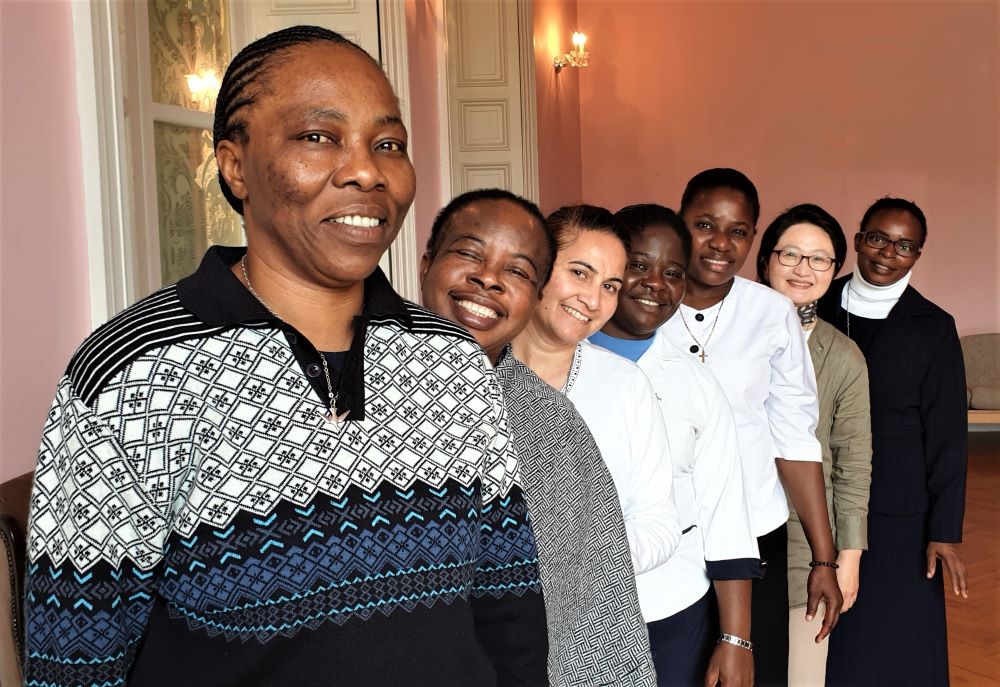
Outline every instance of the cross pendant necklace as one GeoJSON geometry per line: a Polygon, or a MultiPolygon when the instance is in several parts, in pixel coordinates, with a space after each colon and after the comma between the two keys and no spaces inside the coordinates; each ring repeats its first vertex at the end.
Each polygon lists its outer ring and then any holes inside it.
{"type": "Polygon", "coordinates": [[[689,335],[696,345],[691,348],[692,353],[697,352],[702,364],[706,364],[707,353],[706,348],[714,332],[720,316],[725,299],[725,297],[719,302],[719,308],[717,312],[710,331],[705,340],[704,344],[697,339],[685,319],[682,307],[678,309],[683,324],[689,335]]]}
{"type": "MultiPolygon", "coordinates": [[[[322,416],[327,423],[343,424],[350,412],[350,408],[338,414],[335,407],[340,393],[334,391],[328,363],[324,355],[320,352],[320,360],[324,374],[328,396],[327,413],[322,416]]],[[[257,301],[273,316],[277,319],[282,320],[257,293],[251,284],[246,266],[246,255],[244,255],[240,263],[242,272],[247,288],[257,301]]]]}
{"type": "Polygon", "coordinates": [[[336,411],[336,404],[338,399],[339,393],[334,393],[328,363],[325,355],[320,352],[320,358],[323,369],[328,392],[328,412],[323,417],[326,422],[331,423],[335,423],[339,425],[345,422],[350,412],[349,408],[339,415],[336,411]]]}

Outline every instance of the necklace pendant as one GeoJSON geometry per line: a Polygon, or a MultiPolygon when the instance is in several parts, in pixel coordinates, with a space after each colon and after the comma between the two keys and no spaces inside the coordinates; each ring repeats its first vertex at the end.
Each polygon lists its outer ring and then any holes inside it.
{"type": "Polygon", "coordinates": [[[702,364],[705,364],[706,360],[707,354],[704,348],[702,346],[702,349],[698,357],[700,358],[702,364]]]}
{"type": "Polygon", "coordinates": [[[328,423],[334,423],[338,425],[343,424],[350,413],[350,409],[345,410],[343,413],[337,415],[335,407],[331,407],[328,412],[328,413],[323,416],[324,420],[328,423]]]}

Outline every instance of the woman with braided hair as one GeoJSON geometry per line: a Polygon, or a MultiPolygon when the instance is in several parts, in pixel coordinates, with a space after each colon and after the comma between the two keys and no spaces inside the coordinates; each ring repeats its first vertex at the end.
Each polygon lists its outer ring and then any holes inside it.
{"type": "Polygon", "coordinates": [[[216,158],[226,198],[246,222],[247,247],[211,247],[196,272],[127,309],[86,340],[69,365],[44,428],[32,503],[26,600],[27,684],[454,686],[545,685],[547,642],[535,547],[495,372],[474,339],[461,328],[399,297],[376,265],[398,232],[416,190],[397,98],[377,62],[341,35],[318,27],[291,27],[260,39],[236,55],[223,80],[214,126],[216,158]]]}

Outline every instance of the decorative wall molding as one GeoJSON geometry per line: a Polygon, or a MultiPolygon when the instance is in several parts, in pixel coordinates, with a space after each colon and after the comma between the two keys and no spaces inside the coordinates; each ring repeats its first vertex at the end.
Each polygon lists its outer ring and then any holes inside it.
{"type": "Polygon", "coordinates": [[[463,152],[482,151],[506,151],[510,149],[509,132],[510,126],[507,99],[463,99],[458,102],[461,122],[460,133],[460,148],[463,152]]]}
{"type": "Polygon", "coordinates": [[[80,126],[84,192],[84,205],[88,252],[88,269],[91,321],[95,329],[134,299],[130,258],[133,248],[129,165],[125,145],[125,122],[123,102],[121,66],[123,62],[116,36],[119,30],[119,5],[115,2],[105,3],[72,3],[72,15],[77,85],[88,84],[76,89],[80,126]]]}
{"type": "Polygon", "coordinates": [[[503,3],[494,0],[474,3],[464,3],[460,1],[451,3],[455,16],[457,56],[457,73],[456,84],[459,88],[481,86],[508,86],[507,23],[503,3]]]}
{"type": "Polygon", "coordinates": [[[357,13],[359,9],[357,0],[269,0],[268,13],[273,16],[280,15],[296,15],[309,14],[313,15],[328,14],[350,14],[357,13]]]}
{"type": "Polygon", "coordinates": [[[512,177],[510,164],[502,163],[500,164],[462,164],[461,172],[466,189],[487,188],[495,188],[510,189],[512,177]]]}
{"type": "MultiPolygon", "coordinates": [[[[410,103],[410,90],[405,10],[405,0],[379,0],[379,17],[380,43],[383,66],[399,98],[402,118],[408,132],[412,133],[410,103]]],[[[390,252],[391,276],[393,285],[402,296],[414,302],[420,302],[419,269],[420,248],[417,244],[415,220],[415,207],[411,206],[390,252]]]]}
{"type": "Polygon", "coordinates": [[[540,200],[538,169],[537,99],[534,49],[533,0],[517,0],[518,10],[518,34],[521,98],[521,130],[524,184],[524,195],[536,203],[540,200]]]}
{"type": "Polygon", "coordinates": [[[443,159],[449,162],[452,195],[457,195],[471,189],[496,186],[538,200],[536,100],[535,93],[532,0],[443,0],[447,44],[458,48],[447,52],[446,91],[441,99],[447,114],[441,117],[446,137],[442,136],[443,159]]]}

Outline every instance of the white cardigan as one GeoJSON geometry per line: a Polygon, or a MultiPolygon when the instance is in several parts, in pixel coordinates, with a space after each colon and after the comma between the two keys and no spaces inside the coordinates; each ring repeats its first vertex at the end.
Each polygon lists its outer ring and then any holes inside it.
{"type": "Polygon", "coordinates": [[[752,528],[749,508],[745,497],[735,423],[728,401],[721,387],[708,368],[676,348],[661,334],[657,334],[651,346],[637,362],[650,380],[663,415],[669,439],[673,469],[673,492],[683,535],[677,550],[667,563],[637,577],[640,607],[647,623],[666,618],[694,604],[707,592],[710,579],[753,579],[762,573],[757,544],[752,528]]]}
{"type": "Polygon", "coordinates": [[[672,473],[668,439],[658,405],[648,379],[635,364],[611,352],[587,342],[581,342],[577,349],[565,392],[587,424],[609,469],[621,504],[634,567],[636,574],[648,571],[666,562],[674,552],[680,539],[680,529],[672,494],[672,473]]]}

